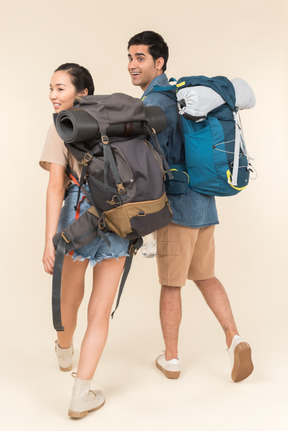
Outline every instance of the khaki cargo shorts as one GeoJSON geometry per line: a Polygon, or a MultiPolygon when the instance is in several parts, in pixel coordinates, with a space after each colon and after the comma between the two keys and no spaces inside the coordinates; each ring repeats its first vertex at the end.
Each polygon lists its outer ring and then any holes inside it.
{"type": "Polygon", "coordinates": [[[199,228],[189,228],[171,223],[157,231],[157,258],[159,282],[161,285],[181,287],[185,285],[187,279],[192,280],[202,280],[214,277],[215,252],[214,235],[215,226],[199,228]]]}

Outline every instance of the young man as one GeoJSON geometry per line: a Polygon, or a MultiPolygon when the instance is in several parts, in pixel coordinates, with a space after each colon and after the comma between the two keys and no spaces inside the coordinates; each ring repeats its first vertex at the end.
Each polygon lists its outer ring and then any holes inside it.
{"type": "MultiPolygon", "coordinates": [[[[232,363],[232,369],[231,378],[235,383],[248,377],[253,371],[250,346],[240,338],[232,313],[229,301],[223,286],[214,274],[215,249],[214,244],[214,226],[219,223],[214,197],[203,195],[196,192],[189,188],[188,192],[184,194],[168,194],[173,216],[172,223],[157,232],[157,260],[159,279],[161,285],[160,306],[160,318],[165,347],[165,352],[156,359],[156,366],[169,378],[179,378],[181,370],[178,355],[178,336],[181,319],[181,287],[186,284],[186,279],[193,280],[199,289],[224,330],[228,350],[232,363]]],[[[169,85],[165,72],[168,58],[168,46],[160,35],[151,31],[144,31],[131,38],[128,43],[128,70],[131,76],[132,84],[140,87],[144,93],[142,99],[145,105],[157,105],[163,109],[167,118],[167,128],[158,135],[160,145],[169,165],[185,163],[184,148],[177,124],[177,109],[176,102],[165,94],[153,91],[154,85],[165,86],[169,85]]]]}

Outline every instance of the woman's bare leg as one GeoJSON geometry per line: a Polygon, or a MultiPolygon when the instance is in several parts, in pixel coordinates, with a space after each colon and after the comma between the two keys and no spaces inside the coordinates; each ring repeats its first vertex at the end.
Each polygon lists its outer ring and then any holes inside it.
{"type": "Polygon", "coordinates": [[[88,264],[88,260],[74,262],[71,256],[65,256],[64,259],[62,275],[61,296],[61,311],[62,323],[64,327],[64,331],[57,332],[58,342],[59,346],[63,349],[70,347],[77,322],[77,316],[78,310],[83,298],[84,292],[84,286],[85,274],[88,264]]]}
{"type": "Polygon", "coordinates": [[[105,259],[94,267],[93,272],[93,287],[88,308],[88,326],[82,342],[77,373],[77,378],[85,380],[92,379],[107,339],[109,324],[111,310],[125,261],[125,256],[118,259],[105,259]]]}

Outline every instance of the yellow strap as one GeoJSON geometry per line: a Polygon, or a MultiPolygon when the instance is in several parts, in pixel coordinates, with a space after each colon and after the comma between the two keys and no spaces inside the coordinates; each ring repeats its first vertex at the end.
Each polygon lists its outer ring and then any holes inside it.
{"type": "Polygon", "coordinates": [[[186,84],[186,82],[184,81],[178,84],[176,84],[176,87],[180,87],[186,84]]]}
{"type": "Polygon", "coordinates": [[[231,178],[232,176],[230,170],[227,170],[226,172],[227,176],[227,179],[230,186],[236,190],[240,191],[247,187],[247,185],[241,188],[236,187],[232,185],[231,178]]]}
{"type": "MultiPolygon", "coordinates": [[[[190,180],[188,173],[185,171],[180,171],[183,173],[187,175],[188,179],[188,184],[190,180]]],[[[173,169],[170,169],[170,171],[177,171],[179,170],[175,168],[171,168],[173,169]]],[[[164,172],[167,173],[167,171],[164,172]]]]}

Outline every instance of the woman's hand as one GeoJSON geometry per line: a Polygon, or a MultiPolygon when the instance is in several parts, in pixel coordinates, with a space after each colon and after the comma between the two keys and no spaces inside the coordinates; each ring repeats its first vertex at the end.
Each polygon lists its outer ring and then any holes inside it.
{"type": "Polygon", "coordinates": [[[42,260],[45,272],[46,272],[52,275],[53,273],[55,258],[55,249],[52,240],[47,240],[45,244],[45,246],[42,260]]]}
{"type": "Polygon", "coordinates": [[[44,269],[48,274],[53,274],[54,263],[55,259],[55,251],[52,239],[57,231],[57,227],[62,205],[65,191],[64,182],[65,173],[65,169],[63,166],[52,163],[50,165],[50,170],[49,181],[47,189],[46,210],[46,219],[45,240],[45,244],[43,256],[43,263],[44,269]]]}

